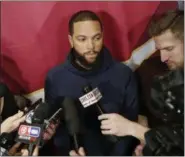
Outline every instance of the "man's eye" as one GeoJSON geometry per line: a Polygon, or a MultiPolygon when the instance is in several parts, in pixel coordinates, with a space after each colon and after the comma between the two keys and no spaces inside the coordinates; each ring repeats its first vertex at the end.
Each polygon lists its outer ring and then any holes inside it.
{"type": "Polygon", "coordinates": [[[101,37],[96,37],[96,41],[97,40],[101,39],[101,37]]]}
{"type": "Polygon", "coordinates": [[[167,48],[168,51],[172,51],[173,49],[173,47],[171,47],[167,48]]]}
{"type": "Polygon", "coordinates": [[[100,40],[102,38],[100,37],[96,37],[95,40],[100,40]]]}
{"type": "Polygon", "coordinates": [[[81,38],[83,39],[77,39],[82,42],[85,41],[85,38],[81,38]]]}

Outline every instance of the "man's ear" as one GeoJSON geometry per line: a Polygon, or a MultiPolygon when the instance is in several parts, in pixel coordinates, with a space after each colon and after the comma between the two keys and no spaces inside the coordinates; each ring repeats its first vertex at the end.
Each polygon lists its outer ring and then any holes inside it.
{"type": "Polygon", "coordinates": [[[72,36],[70,35],[68,35],[68,38],[71,48],[73,48],[73,43],[72,36]]]}

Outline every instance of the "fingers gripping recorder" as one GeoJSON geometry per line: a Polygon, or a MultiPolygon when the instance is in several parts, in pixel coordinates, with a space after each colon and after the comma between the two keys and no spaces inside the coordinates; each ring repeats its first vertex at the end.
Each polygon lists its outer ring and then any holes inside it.
{"type": "MultiPolygon", "coordinates": [[[[88,107],[92,105],[95,105],[100,115],[104,113],[103,109],[102,109],[99,101],[102,97],[102,95],[99,90],[98,88],[92,89],[92,88],[90,85],[86,86],[83,88],[83,92],[86,94],[79,98],[79,99],[84,108],[88,107]]],[[[117,140],[118,140],[116,136],[114,136],[110,135],[112,136],[107,136],[107,139],[112,142],[117,142],[117,140]]]]}
{"type": "Polygon", "coordinates": [[[45,129],[47,129],[47,128],[51,122],[54,123],[55,123],[60,119],[60,115],[62,110],[60,107],[50,118],[47,118],[49,114],[50,110],[49,104],[45,103],[41,103],[34,111],[35,112],[31,112],[31,114],[27,117],[29,117],[27,121],[26,122],[28,123],[22,123],[19,128],[18,130],[18,134],[16,140],[18,142],[20,142],[28,145],[29,157],[32,154],[35,146],[41,146],[44,144],[43,135],[45,129]]]}

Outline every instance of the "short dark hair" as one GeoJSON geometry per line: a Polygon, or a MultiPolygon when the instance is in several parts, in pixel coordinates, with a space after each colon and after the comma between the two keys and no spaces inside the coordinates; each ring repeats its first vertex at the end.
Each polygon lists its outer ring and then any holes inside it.
{"type": "Polygon", "coordinates": [[[174,11],[170,11],[166,12],[158,19],[153,20],[150,25],[149,32],[150,36],[152,37],[160,35],[166,31],[167,30],[171,30],[172,33],[179,39],[183,41],[184,39],[184,11],[176,10],[172,10],[174,11]]]}
{"type": "Polygon", "coordinates": [[[97,21],[101,24],[100,25],[102,31],[103,29],[102,23],[100,19],[94,12],[87,10],[84,10],[80,11],[74,14],[71,18],[69,22],[69,26],[68,24],[69,29],[69,33],[72,35],[74,31],[74,27],[73,29],[74,23],[82,21],[90,21],[88,20],[93,21],[97,21]]]}

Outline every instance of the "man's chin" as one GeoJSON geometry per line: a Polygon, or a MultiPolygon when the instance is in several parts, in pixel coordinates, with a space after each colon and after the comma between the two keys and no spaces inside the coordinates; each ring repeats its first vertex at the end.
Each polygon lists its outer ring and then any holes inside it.
{"type": "Polygon", "coordinates": [[[97,61],[95,60],[91,61],[87,60],[86,60],[89,65],[93,64],[97,61]]]}
{"type": "Polygon", "coordinates": [[[91,59],[86,59],[86,62],[89,64],[94,64],[96,62],[97,58],[98,57],[91,59]]]}
{"type": "Polygon", "coordinates": [[[175,66],[168,66],[169,71],[170,70],[174,70],[179,69],[175,66]]]}

